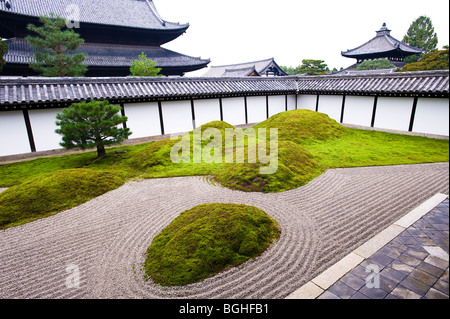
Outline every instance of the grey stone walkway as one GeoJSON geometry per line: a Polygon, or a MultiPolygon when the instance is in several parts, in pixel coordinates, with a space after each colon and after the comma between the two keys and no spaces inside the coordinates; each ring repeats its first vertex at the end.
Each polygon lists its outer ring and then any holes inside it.
{"type": "Polygon", "coordinates": [[[367,259],[362,262],[320,295],[317,299],[416,299],[423,298],[438,299],[449,299],[449,202],[447,198],[412,225],[367,259]]]}

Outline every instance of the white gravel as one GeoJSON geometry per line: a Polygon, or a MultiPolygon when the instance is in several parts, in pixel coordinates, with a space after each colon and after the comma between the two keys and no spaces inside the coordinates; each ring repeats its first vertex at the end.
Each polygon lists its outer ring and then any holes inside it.
{"type": "Polygon", "coordinates": [[[449,194],[449,163],[339,169],[329,170],[308,184],[297,189],[275,194],[248,193],[235,191],[212,185],[203,177],[155,179],[130,182],[119,188],[82,205],[50,217],[0,232],[0,298],[283,298],[295,290],[437,192],[449,194]],[[198,283],[182,287],[164,288],[143,279],[142,265],[145,259],[145,253],[153,238],[180,213],[199,204],[215,202],[251,204],[262,209],[277,220],[282,229],[282,236],[259,258],[198,283]],[[78,273],[65,271],[70,263],[79,267],[80,288],[68,288],[65,281],[78,273]]]}

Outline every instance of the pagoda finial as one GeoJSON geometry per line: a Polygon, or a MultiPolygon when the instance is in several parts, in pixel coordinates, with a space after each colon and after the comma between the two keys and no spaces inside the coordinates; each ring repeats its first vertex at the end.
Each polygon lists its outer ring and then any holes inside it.
{"type": "Polygon", "coordinates": [[[387,28],[385,21],[379,31],[376,31],[377,35],[377,36],[390,35],[390,32],[391,30],[387,28]]]}

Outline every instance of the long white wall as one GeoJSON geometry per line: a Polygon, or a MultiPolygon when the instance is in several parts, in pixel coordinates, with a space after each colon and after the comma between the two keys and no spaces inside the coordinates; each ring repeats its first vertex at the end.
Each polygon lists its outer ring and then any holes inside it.
{"type": "MultiPolygon", "coordinates": [[[[370,127],[373,121],[374,127],[381,128],[408,131],[411,123],[411,115],[414,113],[414,121],[412,127],[413,132],[444,135],[449,136],[449,98],[418,98],[414,111],[414,97],[388,97],[325,95],[274,95],[272,96],[256,96],[221,98],[184,100],[138,103],[125,103],[124,108],[125,114],[128,118],[126,125],[132,132],[131,138],[138,138],[159,135],[163,132],[167,134],[186,132],[205,123],[222,119],[230,124],[235,125],[260,122],[273,115],[286,110],[301,109],[318,110],[339,122],[358,125],[370,127]]],[[[0,156],[5,156],[30,152],[31,148],[23,111],[0,112],[0,156]]],[[[43,151],[61,148],[59,144],[61,136],[55,133],[56,125],[56,115],[61,109],[28,110],[29,121],[36,151],[43,151]]]]}

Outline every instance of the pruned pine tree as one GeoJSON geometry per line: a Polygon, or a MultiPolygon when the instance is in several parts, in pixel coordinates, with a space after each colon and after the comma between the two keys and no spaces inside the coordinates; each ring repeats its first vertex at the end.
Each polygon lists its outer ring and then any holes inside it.
{"type": "Polygon", "coordinates": [[[29,64],[32,69],[44,76],[55,77],[76,77],[83,76],[87,70],[87,65],[83,64],[86,57],[86,53],[75,52],[84,41],[73,29],[67,29],[65,19],[51,13],[50,16],[40,16],[40,22],[44,25],[38,26],[30,24],[26,27],[31,31],[37,34],[37,36],[27,36],[26,39],[31,46],[36,50],[34,56],[36,61],[29,64]]]}
{"type": "Polygon", "coordinates": [[[54,132],[63,135],[60,145],[67,149],[78,148],[83,150],[96,147],[97,151],[97,160],[106,156],[105,146],[121,143],[131,135],[129,128],[119,128],[119,125],[127,121],[127,117],[119,115],[121,107],[112,105],[107,101],[92,101],[86,102],[76,103],[65,109],[56,116],[56,124],[61,127],[54,132]]]}

